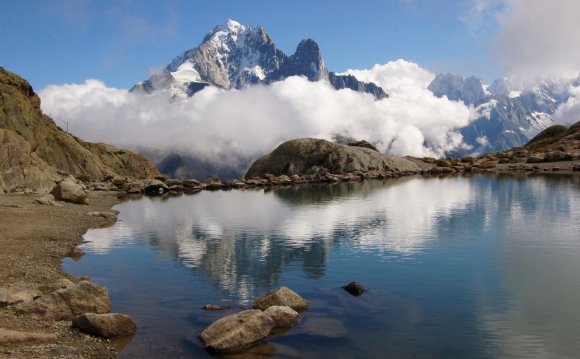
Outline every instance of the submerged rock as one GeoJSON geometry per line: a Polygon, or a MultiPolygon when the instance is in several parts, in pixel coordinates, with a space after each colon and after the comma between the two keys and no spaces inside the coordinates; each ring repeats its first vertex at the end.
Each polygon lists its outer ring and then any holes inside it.
{"type": "Polygon", "coordinates": [[[86,313],[74,318],[72,322],[74,327],[76,327],[87,333],[97,336],[108,338],[119,337],[132,335],[136,332],[136,327],[135,323],[131,317],[127,315],[116,313],[97,314],[95,313],[86,313]]]}
{"type": "Polygon", "coordinates": [[[265,310],[272,306],[287,306],[295,310],[300,311],[304,310],[308,308],[308,302],[296,293],[286,287],[281,287],[281,288],[271,291],[258,298],[255,299],[253,303],[253,308],[258,309],[265,310]]]}
{"type": "Polygon", "coordinates": [[[205,348],[211,350],[219,352],[230,351],[247,347],[264,339],[270,332],[275,327],[275,323],[272,318],[260,310],[247,310],[221,318],[214,322],[200,333],[199,338],[202,342],[205,348]]]}
{"type": "Polygon", "coordinates": [[[355,281],[354,281],[343,287],[341,287],[349,293],[354,296],[359,296],[363,294],[365,290],[365,288],[359,283],[355,281]]]}

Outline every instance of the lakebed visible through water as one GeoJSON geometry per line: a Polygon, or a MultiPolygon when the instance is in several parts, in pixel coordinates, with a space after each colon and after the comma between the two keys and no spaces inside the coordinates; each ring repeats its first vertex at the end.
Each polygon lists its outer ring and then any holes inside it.
{"type": "Polygon", "coordinates": [[[85,236],[87,255],[78,262],[65,259],[64,270],[72,274],[90,276],[94,282],[109,288],[114,311],[130,314],[138,324],[138,333],[119,356],[129,358],[156,357],[211,357],[201,346],[195,336],[212,321],[251,305],[252,299],[276,287],[287,286],[311,302],[300,325],[250,350],[259,357],[306,358],[332,357],[337,358],[575,358],[580,351],[580,305],[580,176],[555,174],[523,177],[510,176],[427,178],[415,177],[393,180],[212,192],[168,198],[144,198],[118,204],[119,220],[112,228],[90,230],[85,236]],[[369,289],[360,297],[351,296],[340,287],[355,279],[369,289]],[[230,308],[225,311],[206,312],[201,309],[204,304],[218,304],[230,308]]]}

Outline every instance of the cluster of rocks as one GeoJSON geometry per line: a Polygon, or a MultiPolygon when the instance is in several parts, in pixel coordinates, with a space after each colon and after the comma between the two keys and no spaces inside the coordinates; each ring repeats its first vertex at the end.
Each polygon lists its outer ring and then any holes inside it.
{"type": "Polygon", "coordinates": [[[547,152],[535,152],[522,148],[514,148],[510,150],[502,152],[492,152],[478,158],[470,157],[466,157],[458,159],[446,159],[420,158],[422,162],[433,164],[431,168],[424,170],[422,174],[447,174],[470,173],[478,173],[502,171],[509,171],[513,172],[526,171],[563,171],[580,172],[580,164],[576,161],[580,161],[580,152],[551,151],[547,152]]]}
{"type": "Polygon", "coordinates": [[[198,337],[206,349],[215,352],[230,352],[248,347],[265,339],[270,336],[275,335],[275,330],[291,328],[299,323],[302,318],[298,312],[307,310],[309,303],[295,292],[286,287],[281,288],[271,291],[254,300],[252,309],[246,310],[220,318],[203,330],[198,337]]]}
{"type": "MultiPolygon", "coordinates": [[[[198,336],[205,349],[214,352],[231,352],[247,348],[266,339],[280,335],[288,329],[298,325],[302,319],[300,313],[309,308],[309,302],[287,287],[281,287],[257,298],[253,301],[251,309],[225,316],[215,321],[201,332],[198,336]]],[[[361,296],[366,290],[360,283],[354,281],[341,288],[353,296],[361,296]]],[[[211,311],[225,309],[217,305],[206,305],[202,309],[211,311]]]]}
{"type": "MultiPolygon", "coordinates": [[[[83,280],[75,283],[69,280],[63,279],[53,290],[43,294],[38,289],[33,289],[13,287],[6,287],[0,288],[0,306],[14,310],[18,314],[25,314],[40,319],[50,321],[71,321],[71,326],[79,329],[86,333],[96,336],[106,338],[122,337],[133,335],[137,329],[134,322],[129,316],[117,313],[110,313],[111,307],[107,289],[88,281],[83,280]]],[[[56,341],[56,335],[48,333],[31,333],[0,328],[0,344],[8,344],[28,342],[34,343],[39,342],[56,341]]]]}

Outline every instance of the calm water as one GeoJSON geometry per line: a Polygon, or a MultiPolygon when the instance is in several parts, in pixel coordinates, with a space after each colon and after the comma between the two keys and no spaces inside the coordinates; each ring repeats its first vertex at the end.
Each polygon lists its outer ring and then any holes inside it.
{"type": "Polygon", "coordinates": [[[88,231],[83,249],[88,253],[80,262],[64,261],[65,271],[86,276],[109,288],[114,311],[130,314],[139,325],[137,334],[121,355],[126,358],[211,357],[197,343],[196,334],[216,318],[248,306],[253,298],[279,286],[288,286],[312,302],[300,325],[254,349],[259,357],[298,358],[579,358],[580,349],[580,177],[559,175],[526,178],[488,177],[432,179],[415,178],[321,186],[204,193],[167,199],[147,198],[118,204],[120,222],[111,228],[88,231]],[[339,287],[357,279],[370,289],[360,297],[352,297],[339,287]],[[228,312],[205,312],[200,309],[207,302],[231,307],[228,312]]]}

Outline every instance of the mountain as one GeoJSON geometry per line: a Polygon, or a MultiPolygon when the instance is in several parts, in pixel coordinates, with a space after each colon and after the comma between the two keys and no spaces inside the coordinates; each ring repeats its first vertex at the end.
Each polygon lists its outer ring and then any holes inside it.
{"type": "MultiPolygon", "coordinates": [[[[438,74],[427,88],[437,97],[445,96],[451,100],[462,101],[465,105],[474,107],[476,119],[460,130],[466,144],[470,145],[472,149],[466,152],[477,154],[493,151],[500,151],[523,145],[538,133],[553,124],[552,116],[560,104],[566,101],[569,97],[568,88],[569,83],[552,80],[544,80],[527,87],[516,87],[507,79],[497,79],[489,86],[481,80],[473,76],[467,77],[450,74],[438,74]]],[[[465,155],[468,153],[462,152],[455,155],[465,155]]]]}
{"type": "Polygon", "coordinates": [[[40,100],[28,82],[17,75],[0,67],[0,193],[17,189],[43,192],[50,190],[54,184],[54,180],[61,179],[63,174],[71,174],[86,180],[96,180],[106,175],[127,176],[138,178],[149,178],[159,173],[147,159],[135,153],[100,143],[88,143],[60,129],[51,118],[43,114],[40,107],[40,100]]]}
{"type": "Polygon", "coordinates": [[[259,26],[243,25],[230,19],[226,24],[216,26],[211,32],[206,35],[198,47],[188,50],[174,59],[161,71],[133,87],[131,91],[142,91],[149,93],[158,90],[168,90],[172,95],[180,97],[191,96],[207,86],[213,86],[224,89],[237,89],[256,84],[268,84],[293,76],[303,76],[312,81],[327,81],[336,89],[348,88],[356,91],[373,94],[377,100],[388,96],[378,85],[361,82],[352,76],[337,75],[326,68],[318,45],[313,39],[301,40],[294,54],[288,56],[278,49],[264,28],[259,26]]]}

